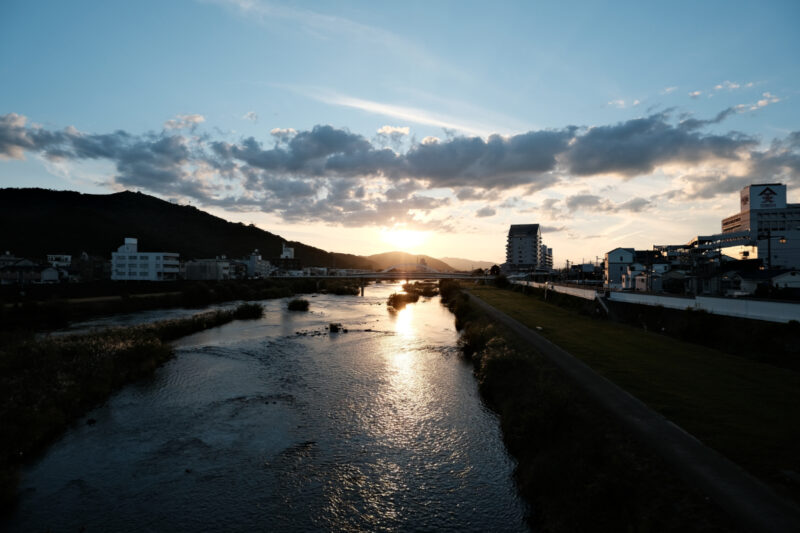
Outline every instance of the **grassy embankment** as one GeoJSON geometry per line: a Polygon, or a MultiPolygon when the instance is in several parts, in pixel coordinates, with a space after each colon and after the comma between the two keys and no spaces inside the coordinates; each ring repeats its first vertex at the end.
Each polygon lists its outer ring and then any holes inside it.
{"type": "Polygon", "coordinates": [[[484,401],[499,414],[504,439],[510,452],[518,461],[515,477],[521,493],[531,505],[533,528],[544,531],[719,531],[734,529],[727,518],[716,508],[674,476],[663,462],[646,450],[602,410],[598,408],[553,365],[510,332],[488,321],[485,316],[453,282],[442,282],[442,299],[456,315],[456,326],[463,331],[459,343],[465,356],[472,361],[484,401]]]}
{"type": "MultiPolygon", "coordinates": [[[[752,359],[728,354],[714,349],[622,324],[592,318],[517,292],[489,287],[474,287],[474,294],[527,326],[541,328],[540,333],[589,365],[596,371],[620,386],[707,444],[725,455],[787,496],[800,502],[800,488],[795,480],[800,472],[800,456],[797,452],[800,432],[800,373],[761,362],[755,353],[752,359]]],[[[796,330],[796,325],[789,324],[780,329],[785,336],[796,330]]]]}
{"type": "Polygon", "coordinates": [[[14,502],[19,467],[43,448],[89,409],[103,402],[118,388],[150,374],[173,355],[169,341],[237,319],[260,318],[264,312],[260,304],[243,304],[231,310],[202,313],[188,318],[164,321],[140,326],[110,329],[95,333],[23,341],[0,347],[0,476],[0,508],[5,508],[14,502]]]}

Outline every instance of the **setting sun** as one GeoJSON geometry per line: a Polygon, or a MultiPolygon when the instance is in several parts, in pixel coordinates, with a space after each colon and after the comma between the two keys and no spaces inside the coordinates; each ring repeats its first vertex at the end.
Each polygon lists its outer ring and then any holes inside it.
{"type": "Polygon", "coordinates": [[[395,230],[385,230],[381,231],[381,240],[389,244],[397,251],[410,251],[424,243],[428,237],[428,233],[419,231],[393,229],[395,230]]]}

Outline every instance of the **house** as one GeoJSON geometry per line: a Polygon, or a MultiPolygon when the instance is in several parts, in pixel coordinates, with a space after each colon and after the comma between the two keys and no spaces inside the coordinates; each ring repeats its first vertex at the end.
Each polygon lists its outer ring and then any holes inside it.
{"type": "Polygon", "coordinates": [[[605,254],[605,267],[604,284],[606,288],[615,289],[621,289],[623,284],[623,276],[628,273],[628,267],[634,262],[635,252],[633,248],[617,248],[605,254]]]}

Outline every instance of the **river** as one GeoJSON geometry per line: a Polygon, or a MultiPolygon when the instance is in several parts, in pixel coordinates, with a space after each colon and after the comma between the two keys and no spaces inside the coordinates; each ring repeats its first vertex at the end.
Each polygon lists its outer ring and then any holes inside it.
{"type": "MultiPolygon", "coordinates": [[[[397,284],[369,285],[364,297],[321,295],[310,297],[310,313],[286,311],[287,300],[264,300],[265,314],[261,320],[235,322],[176,341],[176,356],[150,378],[120,390],[104,405],[93,410],[49,448],[42,457],[23,472],[19,506],[7,524],[11,531],[224,531],[526,531],[526,507],[518,495],[512,476],[514,463],[504,448],[497,418],[482,404],[470,366],[458,356],[453,317],[435,296],[392,313],[385,304],[388,294],[401,290],[397,284]],[[349,332],[329,333],[325,326],[340,321],[349,332]]],[[[147,312],[146,319],[159,319],[159,312],[147,312]]]]}

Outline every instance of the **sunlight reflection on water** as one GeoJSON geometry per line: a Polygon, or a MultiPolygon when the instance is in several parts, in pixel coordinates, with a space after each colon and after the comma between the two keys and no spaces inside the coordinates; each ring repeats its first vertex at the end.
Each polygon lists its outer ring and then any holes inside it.
{"type": "Polygon", "coordinates": [[[288,313],[285,300],[265,301],[266,313],[262,320],[236,322],[177,341],[178,356],[158,371],[154,378],[123,389],[105,405],[86,415],[98,421],[93,425],[77,424],[24,474],[20,507],[9,525],[9,530],[137,530],[208,531],[265,529],[277,531],[358,530],[525,531],[525,509],[512,482],[513,464],[503,446],[496,418],[481,405],[470,367],[457,356],[453,317],[435,298],[423,299],[393,314],[386,309],[386,297],[400,288],[395,283],[368,287],[365,297],[315,296],[309,313],[288,313]],[[328,333],[329,322],[342,322],[350,333],[328,333]]]}

